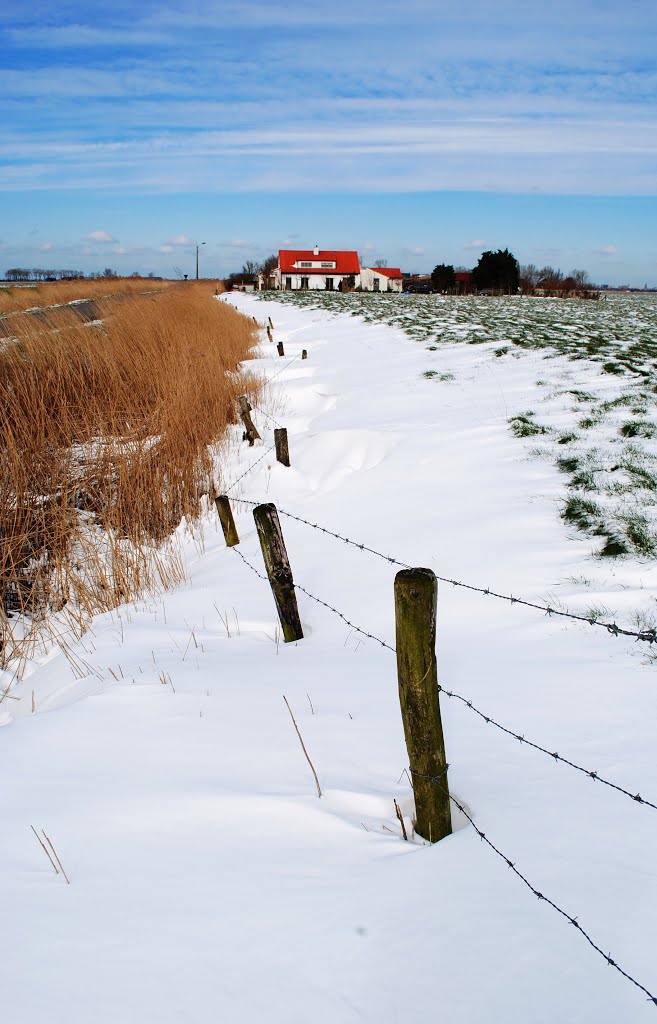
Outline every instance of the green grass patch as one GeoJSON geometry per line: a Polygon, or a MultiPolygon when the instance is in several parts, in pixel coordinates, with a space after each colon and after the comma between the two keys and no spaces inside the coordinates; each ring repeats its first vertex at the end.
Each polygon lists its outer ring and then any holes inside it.
{"type": "Polygon", "coordinates": [[[545,426],[537,423],[533,420],[534,412],[529,413],[513,417],[508,420],[511,429],[515,436],[523,438],[551,433],[551,428],[545,426]]]}
{"type": "Polygon", "coordinates": [[[619,429],[619,433],[624,437],[636,437],[653,438],[657,433],[657,424],[649,420],[635,420],[623,424],[619,429]]]}

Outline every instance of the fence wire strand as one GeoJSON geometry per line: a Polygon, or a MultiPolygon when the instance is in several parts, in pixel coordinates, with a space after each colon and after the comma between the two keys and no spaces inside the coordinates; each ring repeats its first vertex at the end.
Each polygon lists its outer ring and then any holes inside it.
{"type": "Polygon", "coordinates": [[[617,961],[613,959],[610,953],[606,953],[593,939],[574,916],[565,911],[552,900],[537,889],[519,869],[514,862],[501,851],[483,831],[478,828],[474,820],[460,801],[455,798],[443,784],[441,776],[429,776],[413,772],[435,785],[444,792],[472,826],[478,836],[497,856],[503,860],[512,871],[539,900],[545,902],[574,927],[597,953],[604,959],[608,966],[612,967],[648,997],[648,1001],[657,1007],[657,997],[647,988],[621,967],[617,961]]]}
{"type": "MultiPolygon", "coordinates": [[[[595,952],[610,966],[645,995],[650,1003],[657,1007],[657,996],[628,972],[594,940],[577,919],[536,888],[509,857],[482,831],[460,801],[454,797],[443,783],[444,774],[440,776],[427,776],[409,769],[410,773],[424,778],[441,789],[469,822],[480,839],[503,861],[538,900],[546,903],[565,920],[572,925],[595,952]]],[[[600,777],[597,772],[591,772],[531,741],[499,724],[475,707],[472,702],[453,692],[438,688],[448,696],[461,701],[489,724],[492,724],[521,743],[530,746],[604,784],[628,796],[634,801],[655,808],[656,805],[600,777]]],[[[352,629],[395,653],[395,648],[373,635],[358,627],[332,606],[318,598],[298,584],[294,584],[295,589],[300,591],[335,614],[352,629]]],[[[232,548],[242,560],[260,579],[268,581],[268,577],[251,564],[237,548],[232,548]]]]}
{"type": "MultiPolygon", "coordinates": [[[[653,628],[639,631],[634,631],[623,628],[614,623],[608,623],[587,616],[565,611],[521,598],[499,593],[488,587],[484,588],[465,583],[454,579],[436,575],[437,580],[455,587],[478,593],[540,611],[549,616],[555,616],[572,619],[605,629],[610,634],[616,636],[628,636],[651,644],[657,642],[657,629],[653,628]]],[[[312,522],[283,509],[277,508],[279,514],[319,531],[361,551],[370,553],[393,565],[406,569],[413,568],[409,565],[392,556],[383,553],[365,544],[350,539],[319,524],[312,522]]],[[[235,499],[252,506],[257,506],[259,502],[243,498],[235,499]]]]}
{"type": "MultiPolygon", "coordinates": [[[[603,777],[596,771],[585,768],[555,751],[550,750],[503,725],[477,707],[471,700],[456,692],[439,685],[438,690],[449,698],[460,702],[486,723],[494,727],[521,744],[544,754],[552,760],[564,764],[585,776],[624,795],[633,802],[657,810],[657,804],[603,777]]],[[[311,593],[301,585],[294,583],[294,588],[333,613],[356,632],[394,653],[397,649],[385,641],[361,628],[352,622],[339,610],[311,593]]],[[[251,570],[262,579],[267,581],[268,577],[260,573],[235,546],[234,550],[251,570]]]]}

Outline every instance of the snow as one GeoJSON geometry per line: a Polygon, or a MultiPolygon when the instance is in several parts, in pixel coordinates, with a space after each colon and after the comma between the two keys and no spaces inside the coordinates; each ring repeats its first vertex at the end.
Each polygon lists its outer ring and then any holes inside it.
{"type": "MultiPolygon", "coordinates": [[[[293,645],[281,643],[270,589],[225,545],[215,513],[209,509],[199,532],[180,526],[188,584],[97,618],[81,640],[35,659],[18,681],[6,671],[0,681],[17,700],[3,700],[0,883],[4,939],[0,967],[3,1019],[12,1024],[137,1024],[227,1020],[281,1024],[418,1021],[618,1024],[655,1020],[655,1006],[590,947],[577,929],[537,899],[456,812],[454,835],[433,846],[402,840],[392,800],[400,802],[410,831],[412,808],[393,654],[305,595],[298,594],[305,639],[293,645]],[[49,835],[71,880],[55,874],[29,825],[49,835]],[[320,800],[282,696],[286,695],[323,788],[320,800]]],[[[445,344],[432,354],[397,328],[234,294],[228,301],[263,323],[271,316],[284,361],[264,336],[257,368],[272,381],[254,417],[264,439],[251,449],[235,434],[222,484],[232,498],[265,501],[411,565],[429,566],[441,576],[582,612],[594,601],[612,606],[621,622],[654,599],[655,565],[628,559],[604,565],[590,556],[595,544],[565,528],[558,516],[564,481],[548,461],[528,459],[528,444],[511,435],[506,419],[526,408],[537,379],[574,371],[565,359],[528,351],[512,361],[494,358],[492,345],[445,344]],[[278,465],[270,448],[276,422],[288,427],[292,467],[278,465]],[[421,377],[429,367],[455,376],[444,382],[421,377]]],[[[504,735],[456,700],[441,699],[452,792],[479,827],[539,890],[577,919],[598,945],[650,991],[657,992],[654,958],[657,813],[504,735]]],[[[509,728],[657,803],[654,670],[633,640],[440,583],[437,648],[439,680],[509,728]]],[[[281,515],[295,581],[368,633],[394,646],[393,565],[281,515]]],[[[233,502],[242,555],[263,572],[251,505],[233,502]]],[[[577,386],[586,387],[587,365],[576,364],[577,386]]]]}

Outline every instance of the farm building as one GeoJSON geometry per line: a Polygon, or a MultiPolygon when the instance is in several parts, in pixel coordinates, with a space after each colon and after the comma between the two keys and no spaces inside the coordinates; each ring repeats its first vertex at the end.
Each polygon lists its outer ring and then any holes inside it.
{"type": "Polygon", "coordinates": [[[358,253],[352,250],[321,250],[316,246],[311,250],[279,250],[278,265],[272,275],[274,289],[282,290],[315,290],[338,291],[359,288],[365,291],[402,291],[402,273],[398,268],[361,268],[358,253]]]}
{"type": "Polygon", "coordinates": [[[362,268],[360,275],[360,288],[365,291],[384,292],[402,292],[402,272],[400,268],[378,267],[372,268],[362,268]]]}
{"type": "Polygon", "coordinates": [[[274,272],[275,288],[282,290],[340,290],[344,287],[355,288],[360,272],[358,252],[352,251],[320,250],[316,245],[313,250],[280,250],[278,266],[274,272]]]}

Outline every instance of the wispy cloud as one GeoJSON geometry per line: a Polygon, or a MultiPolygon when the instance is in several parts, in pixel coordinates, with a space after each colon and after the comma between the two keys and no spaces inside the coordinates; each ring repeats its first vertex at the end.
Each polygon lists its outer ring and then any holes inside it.
{"type": "Polygon", "coordinates": [[[487,243],[485,239],[476,239],[472,241],[464,244],[463,247],[464,250],[480,250],[484,248],[487,243]]]}
{"type": "Polygon", "coordinates": [[[168,251],[173,251],[173,247],[186,247],[196,245],[195,241],[185,235],[179,235],[165,243],[168,248],[168,251]]]}
{"type": "Polygon", "coordinates": [[[116,242],[116,239],[109,233],[103,230],[94,230],[86,235],[87,240],[98,243],[111,243],[116,242]]]}
{"type": "Polygon", "coordinates": [[[608,244],[599,248],[593,251],[599,254],[604,255],[612,255],[617,254],[618,250],[616,246],[612,244],[608,244]]]}

